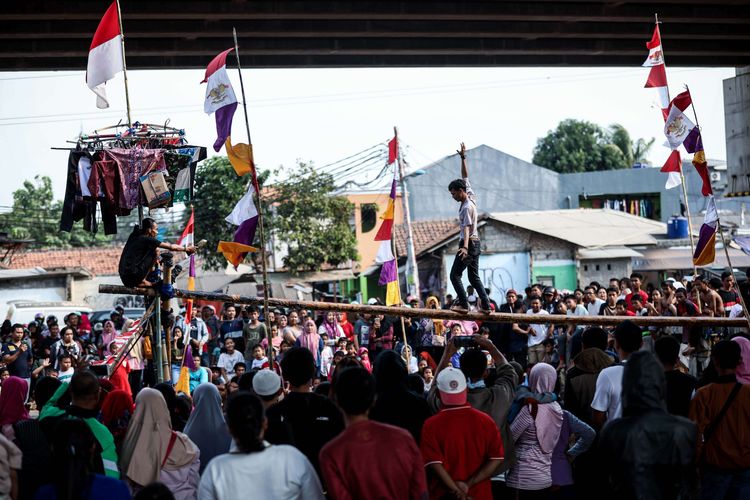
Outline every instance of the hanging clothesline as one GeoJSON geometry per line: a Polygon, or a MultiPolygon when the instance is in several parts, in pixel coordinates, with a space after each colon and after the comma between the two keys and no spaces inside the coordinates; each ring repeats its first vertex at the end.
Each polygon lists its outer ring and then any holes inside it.
{"type": "Polygon", "coordinates": [[[131,127],[121,124],[99,129],[92,134],[81,134],[74,143],[74,148],[54,148],[69,150],[66,190],[60,221],[60,230],[70,232],[75,222],[83,220],[84,229],[94,233],[98,231],[97,213],[101,214],[106,235],[117,234],[117,216],[128,216],[134,208],[141,211],[142,207],[155,208],[171,207],[176,202],[187,202],[192,199],[193,183],[198,162],[207,157],[206,147],[188,145],[184,130],[164,125],[142,124],[137,122],[131,127]],[[100,131],[124,129],[121,133],[101,134],[100,131]]]}

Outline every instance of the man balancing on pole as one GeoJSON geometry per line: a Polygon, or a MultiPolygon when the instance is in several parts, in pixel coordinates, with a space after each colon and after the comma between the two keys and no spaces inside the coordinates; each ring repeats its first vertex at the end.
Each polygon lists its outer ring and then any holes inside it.
{"type": "Polygon", "coordinates": [[[195,253],[195,247],[191,245],[181,246],[159,241],[156,237],[158,230],[157,224],[152,218],[144,218],[139,226],[135,226],[127,241],[121,255],[119,265],[119,274],[124,285],[130,287],[150,287],[159,283],[158,275],[148,276],[156,265],[159,257],[157,247],[173,251],[183,251],[189,254],[195,253]]]}
{"type": "Polygon", "coordinates": [[[468,300],[462,281],[463,271],[468,268],[468,278],[471,285],[479,296],[479,307],[481,312],[490,313],[489,298],[479,277],[478,270],[479,257],[481,252],[477,223],[477,217],[476,196],[470,185],[466,157],[466,148],[462,142],[458,151],[461,158],[461,171],[462,179],[453,180],[448,187],[453,199],[460,203],[459,214],[460,233],[459,238],[459,248],[450,272],[450,280],[457,294],[457,298],[450,310],[465,313],[469,311],[468,300]]]}

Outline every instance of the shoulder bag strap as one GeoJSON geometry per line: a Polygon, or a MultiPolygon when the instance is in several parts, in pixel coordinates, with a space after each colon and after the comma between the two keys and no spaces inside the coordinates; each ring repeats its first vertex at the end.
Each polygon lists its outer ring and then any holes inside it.
{"type": "Polygon", "coordinates": [[[703,444],[705,445],[713,434],[727,412],[729,408],[741,389],[742,385],[741,383],[737,382],[728,396],[723,406],[720,411],[711,423],[704,429],[703,436],[703,444]]]}
{"type": "Polygon", "coordinates": [[[163,460],[161,464],[161,468],[163,468],[166,463],[171,452],[174,446],[177,436],[176,432],[172,431],[171,430],[171,434],[170,439],[166,453],[163,460]]]}

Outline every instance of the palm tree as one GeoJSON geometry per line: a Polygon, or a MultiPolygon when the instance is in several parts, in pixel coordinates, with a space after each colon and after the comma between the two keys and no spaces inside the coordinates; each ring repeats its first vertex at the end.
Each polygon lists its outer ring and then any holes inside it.
{"type": "Polygon", "coordinates": [[[646,139],[640,138],[633,142],[628,132],[625,127],[619,124],[612,124],[609,128],[609,138],[612,144],[616,146],[622,152],[630,166],[636,163],[646,163],[648,154],[655,141],[654,137],[647,141],[646,139]]]}

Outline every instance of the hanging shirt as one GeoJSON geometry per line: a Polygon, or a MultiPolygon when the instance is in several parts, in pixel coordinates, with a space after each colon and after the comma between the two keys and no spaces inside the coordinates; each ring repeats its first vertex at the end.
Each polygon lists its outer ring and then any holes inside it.
{"type": "Polygon", "coordinates": [[[91,160],[88,156],[81,156],[78,161],[78,172],[79,184],[82,196],[87,197],[91,197],[92,195],[88,185],[92,169],[92,165],[91,160]]]}
{"type": "Polygon", "coordinates": [[[124,149],[112,148],[103,152],[105,158],[116,162],[118,167],[120,179],[120,208],[127,209],[134,209],[140,204],[146,205],[146,201],[141,196],[141,186],[140,177],[152,171],[166,171],[164,156],[164,150],[156,149],[124,149]]]}

